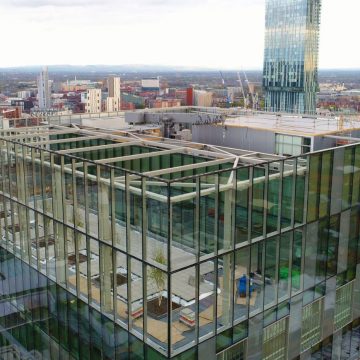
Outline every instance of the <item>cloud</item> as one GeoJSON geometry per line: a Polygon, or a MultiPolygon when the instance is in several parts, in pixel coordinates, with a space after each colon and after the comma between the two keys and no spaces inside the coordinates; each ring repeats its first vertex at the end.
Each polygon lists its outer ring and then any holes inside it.
{"type": "Polygon", "coordinates": [[[129,5],[138,6],[155,6],[153,7],[162,6],[180,6],[185,3],[191,3],[191,1],[187,0],[180,2],[176,0],[132,0],[119,0],[121,1],[113,0],[2,0],[0,5],[15,7],[29,8],[50,7],[68,7],[89,6],[106,7],[111,5],[115,8],[119,8],[128,7],[129,5]]]}
{"type": "MultiPolygon", "coordinates": [[[[111,6],[117,9],[125,8],[130,6],[133,7],[155,8],[160,7],[176,7],[180,8],[188,6],[204,6],[208,4],[218,3],[218,1],[210,0],[197,1],[191,0],[181,0],[183,1],[175,0],[1,0],[0,7],[4,6],[22,8],[56,7],[68,7],[91,6],[103,7],[111,6]]],[[[265,0],[240,0],[240,4],[243,6],[249,6],[247,5],[255,6],[260,4],[264,4],[265,0]]],[[[234,4],[234,0],[222,0],[221,6],[225,6],[230,4],[234,4]]]]}
{"type": "Polygon", "coordinates": [[[101,0],[103,1],[95,0],[2,0],[2,5],[14,7],[33,8],[44,7],[48,6],[59,7],[70,7],[88,5],[90,6],[95,5],[100,5],[102,4],[107,5],[105,4],[112,0],[101,0]]]}
{"type": "MultiPolygon", "coordinates": [[[[11,51],[3,52],[0,61],[0,66],[67,63],[74,64],[119,64],[130,63],[159,64],[212,67],[217,68],[262,68],[264,33],[265,0],[59,0],[0,0],[0,33],[7,34],[10,28],[12,38],[22,39],[29,36],[32,41],[23,41],[21,46],[12,46],[11,51]]],[[[360,50],[356,43],[356,38],[360,8],[360,0],[346,0],[346,6],[340,6],[337,0],[328,0],[323,3],[320,48],[320,67],[359,67],[360,50]]]]}

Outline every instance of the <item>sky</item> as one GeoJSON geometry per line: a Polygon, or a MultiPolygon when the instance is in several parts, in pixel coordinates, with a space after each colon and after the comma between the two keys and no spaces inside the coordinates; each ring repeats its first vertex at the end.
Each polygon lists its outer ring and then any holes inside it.
{"type": "MultiPolygon", "coordinates": [[[[76,65],[104,64],[109,65],[135,64],[182,66],[221,69],[261,69],[263,61],[265,0],[0,0],[0,32],[3,43],[0,60],[0,67],[65,64],[76,65]]],[[[322,0],[322,10],[319,63],[319,68],[360,68],[360,48],[358,44],[360,0],[322,0]]]]}

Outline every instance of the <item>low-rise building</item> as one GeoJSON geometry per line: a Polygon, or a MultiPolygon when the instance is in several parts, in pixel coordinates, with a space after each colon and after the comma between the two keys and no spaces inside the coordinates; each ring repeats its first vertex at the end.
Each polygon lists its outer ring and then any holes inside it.
{"type": "Polygon", "coordinates": [[[143,91],[159,91],[160,89],[160,82],[159,78],[147,78],[141,80],[141,87],[143,91]]]}
{"type": "Polygon", "coordinates": [[[102,93],[101,89],[88,89],[86,93],[86,101],[85,112],[88,113],[100,113],[102,110],[102,93]]]}
{"type": "Polygon", "coordinates": [[[195,106],[206,107],[211,107],[213,104],[213,96],[212,92],[210,92],[203,90],[194,90],[193,95],[194,93],[194,104],[195,106]]]}
{"type": "Polygon", "coordinates": [[[160,98],[153,100],[149,100],[149,106],[152,108],[164,108],[177,107],[181,106],[181,100],[175,99],[171,99],[160,98]]]}

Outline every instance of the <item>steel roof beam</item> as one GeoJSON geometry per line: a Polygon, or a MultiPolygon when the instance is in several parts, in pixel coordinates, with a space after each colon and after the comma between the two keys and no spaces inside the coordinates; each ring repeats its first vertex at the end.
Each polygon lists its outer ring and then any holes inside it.
{"type": "MultiPolygon", "coordinates": [[[[103,137],[93,135],[95,136],[81,136],[76,138],[72,138],[55,140],[35,141],[25,143],[28,144],[32,146],[43,145],[61,144],[62,143],[75,142],[91,140],[98,139],[102,139],[103,137]]],[[[72,149],[75,150],[77,149],[72,149]]]]}
{"type": "Polygon", "coordinates": [[[99,145],[86,147],[71,149],[61,150],[57,151],[57,153],[62,154],[72,154],[82,152],[87,152],[97,150],[110,149],[114,148],[118,148],[127,146],[138,145],[142,143],[142,141],[129,141],[127,142],[119,143],[119,142],[111,144],[103,145],[99,145]]]}
{"type": "Polygon", "coordinates": [[[81,130],[72,129],[70,130],[50,131],[40,132],[25,134],[21,135],[17,135],[3,136],[4,139],[14,140],[15,139],[22,139],[38,137],[43,137],[53,135],[73,134],[74,133],[76,134],[80,132],[81,130]]]}
{"type": "Polygon", "coordinates": [[[206,161],[199,163],[197,163],[175,167],[152,171],[146,172],[145,171],[144,175],[151,176],[157,176],[186,171],[199,168],[204,167],[214,166],[229,162],[229,163],[234,161],[234,157],[228,157],[230,158],[211,160],[213,161],[206,161]]]}
{"type": "Polygon", "coordinates": [[[121,162],[135,160],[147,158],[151,157],[160,156],[181,152],[185,148],[174,148],[176,149],[157,151],[153,152],[143,153],[126,156],[112,158],[106,159],[95,160],[96,163],[100,164],[104,164],[117,162],[121,162]]]}

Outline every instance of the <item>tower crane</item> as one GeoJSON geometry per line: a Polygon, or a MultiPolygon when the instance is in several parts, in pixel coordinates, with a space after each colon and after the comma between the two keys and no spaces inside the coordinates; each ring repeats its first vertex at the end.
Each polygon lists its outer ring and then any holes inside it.
{"type": "Polygon", "coordinates": [[[221,71],[219,71],[222,81],[222,84],[224,88],[225,86],[225,80],[221,71]]]}
{"type": "Polygon", "coordinates": [[[243,96],[244,102],[244,106],[245,110],[247,108],[247,104],[248,102],[246,97],[245,96],[244,88],[243,85],[240,74],[241,73],[237,72],[238,80],[241,91],[243,96]]]}
{"type": "MultiPolygon", "coordinates": [[[[219,72],[221,76],[222,81],[223,89],[226,89],[226,86],[224,77],[222,72],[220,70],[219,72]]],[[[232,102],[228,93],[227,91],[226,99],[228,108],[229,106],[230,108],[230,106],[232,102]]]]}
{"type": "Polygon", "coordinates": [[[244,75],[245,79],[245,81],[247,84],[249,92],[251,96],[252,106],[253,109],[255,109],[255,103],[256,103],[254,94],[249,82],[245,71],[243,70],[244,75]]]}

